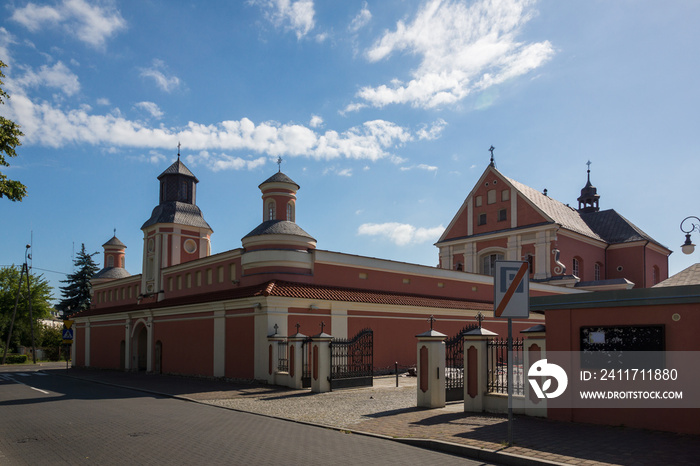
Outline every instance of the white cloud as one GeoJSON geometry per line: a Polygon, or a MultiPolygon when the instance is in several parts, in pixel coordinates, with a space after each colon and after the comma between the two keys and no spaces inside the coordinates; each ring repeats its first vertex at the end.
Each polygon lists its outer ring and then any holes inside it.
{"type": "Polygon", "coordinates": [[[447,125],[446,121],[442,119],[437,119],[429,128],[425,126],[416,132],[419,139],[424,140],[433,140],[437,139],[441,136],[442,132],[447,125]]]}
{"type": "Polygon", "coordinates": [[[361,10],[353,19],[351,23],[347,29],[353,33],[358,31],[367,24],[372,19],[372,15],[367,6],[367,2],[364,2],[363,6],[361,10]]]}
{"type": "Polygon", "coordinates": [[[144,102],[139,102],[134,105],[134,107],[141,109],[145,111],[153,117],[159,120],[164,114],[157,104],[147,101],[142,101],[144,102]]]}
{"type": "Polygon", "coordinates": [[[109,106],[110,104],[110,102],[108,98],[98,98],[96,101],[97,104],[103,106],[109,106]]]}
{"type": "Polygon", "coordinates": [[[313,128],[317,128],[322,126],[324,121],[321,117],[316,115],[312,115],[312,117],[310,121],[309,126],[313,128]]]}
{"type": "Polygon", "coordinates": [[[171,75],[166,75],[167,71],[165,63],[161,60],[155,59],[152,66],[149,68],[141,68],[141,76],[151,78],[155,81],[156,85],[162,90],[169,93],[171,92],[180,86],[180,80],[177,76],[171,75]]]}
{"type": "Polygon", "coordinates": [[[40,6],[31,2],[24,6],[13,11],[11,19],[21,24],[31,31],[35,32],[47,26],[61,27],[65,32],[75,36],[80,40],[94,47],[102,47],[107,39],[126,27],[126,23],[119,11],[112,7],[104,4],[100,5],[95,5],[83,0],[66,0],[55,6],[40,6]]]}
{"type": "MultiPolygon", "coordinates": [[[[277,27],[281,27],[287,30],[294,31],[298,40],[306,35],[314,28],[315,24],[314,15],[315,15],[314,4],[312,0],[251,0],[251,3],[258,4],[263,8],[266,18],[270,21],[277,27]]],[[[316,38],[321,42],[326,38],[324,34],[316,38]]]]}
{"type": "Polygon", "coordinates": [[[51,66],[43,65],[36,71],[25,67],[21,67],[25,74],[12,79],[12,85],[23,88],[42,87],[47,87],[59,89],[64,93],[69,96],[76,94],[80,89],[79,77],[71,71],[60,61],[51,66]]]}
{"type": "Polygon", "coordinates": [[[418,169],[427,171],[432,172],[436,172],[438,169],[438,167],[425,164],[420,164],[416,165],[407,167],[400,167],[400,171],[409,171],[414,169],[418,169]]]}
{"type": "MultiPolygon", "coordinates": [[[[180,142],[191,150],[247,151],[272,157],[283,156],[300,156],[318,160],[351,159],[376,161],[380,159],[388,159],[396,164],[405,161],[390,151],[418,137],[412,132],[390,121],[380,120],[369,121],[341,132],[330,130],[318,132],[311,128],[296,124],[283,124],[273,121],[255,123],[249,119],[230,120],[208,125],[190,122],[184,127],[151,126],[146,123],[127,119],[121,113],[118,108],[112,109],[110,114],[92,114],[89,108],[63,109],[47,101],[33,102],[20,86],[15,86],[13,97],[7,104],[8,117],[18,122],[25,134],[24,143],[53,147],[74,143],[150,149],[168,149],[176,146],[180,142]]],[[[221,163],[209,165],[213,167],[235,167],[238,162],[231,158],[220,157],[221,163]]],[[[157,113],[157,106],[150,109],[157,113]]]]}
{"type": "MultiPolygon", "coordinates": [[[[523,74],[542,65],[552,57],[554,51],[549,41],[527,44],[515,40],[522,26],[530,20],[535,13],[529,9],[533,0],[505,0],[499,1],[479,0],[471,4],[456,0],[431,0],[427,1],[409,24],[399,20],[394,31],[386,32],[367,52],[366,56],[372,62],[385,59],[395,52],[406,52],[420,57],[421,61],[417,69],[413,70],[408,81],[394,79],[388,84],[361,87],[356,96],[368,105],[379,107],[391,104],[409,104],[416,107],[431,108],[454,104],[474,91],[481,91],[506,80],[523,74]]],[[[354,102],[347,107],[345,112],[360,109],[362,104],[354,102]]]]}
{"type": "Polygon", "coordinates": [[[441,225],[437,227],[430,228],[416,227],[409,224],[405,224],[394,222],[390,222],[380,224],[368,223],[360,225],[358,232],[359,235],[374,236],[384,237],[399,246],[422,243],[430,241],[436,241],[444,231],[445,227],[441,225]]]}

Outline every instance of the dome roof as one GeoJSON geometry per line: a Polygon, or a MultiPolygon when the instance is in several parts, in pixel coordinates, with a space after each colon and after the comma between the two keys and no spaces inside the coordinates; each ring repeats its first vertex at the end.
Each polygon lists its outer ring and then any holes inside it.
{"type": "Polygon", "coordinates": [[[281,172],[277,172],[272,176],[259,185],[259,188],[268,183],[284,183],[291,184],[295,185],[298,190],[300,186],[285,174],[281,172]]]}

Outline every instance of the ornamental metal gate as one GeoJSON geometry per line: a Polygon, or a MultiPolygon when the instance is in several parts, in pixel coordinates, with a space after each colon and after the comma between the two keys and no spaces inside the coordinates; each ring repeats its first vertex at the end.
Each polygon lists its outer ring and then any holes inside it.
{"type": "Polygon", "coordinates": [[[312,343],[311,345],[312,340],[309,336],[302,342],[302,376],[301,380],[302,384],[302,388],[307,388],[311,387],[311,377],[312,343]]]}
{"type": "Polygon", "coordinates": [[[331,358],[331,365],[330,380],[331,390],[341,388],[364,386],[373,386],[373,331],[369,329],[364,329],[351,339],[333,339],[330,344],[331,358]]]}
{"type": "Polygon", "coordinates": [[[445,375],[446,401],[456,401],[464,399],[464,333],[479,327],[474,324],[466,325],[459,333],[445,341],[446,354],[445,375]]]}
{"type": "MultiPolygon", "coordinates": [[[[508,356],[507,339],[490,339],[487,343],[487,391],[490,393],[508,394],[507,372],[508,356]]],[[[512,346],[513,354],[513,395],[524,395],[523,350],[523,339],[513,338],[512,346]]]]}

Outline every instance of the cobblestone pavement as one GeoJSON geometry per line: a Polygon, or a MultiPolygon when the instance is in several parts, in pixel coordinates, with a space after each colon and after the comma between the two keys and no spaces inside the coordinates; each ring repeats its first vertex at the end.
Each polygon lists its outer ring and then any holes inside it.
{"type": "Polygon", "coordinates": [[[416,378],[400,377],[398,389],[394,376],[375,378],[374,387],[340,390],[322,394],[312,394],[307,390],[293,390],[269,386],[180,377],[79,369],[64,370],[64,375],[160,393],[226,408],[351,431],[368,433],[396,439],[426,439],[436,441],[431,447],[446,450],[453,445],[462,446],[462,454],[478,457],[480,452],[496,452],[504,463],[516,464],[521,458],[562,464],[585,465],[617,464],[624,465],[700,465],[700,437],[626,428],[559,422],[525,416],[514,416],[514,446],[506,447],[507,420],[505,415],[464,413],[461,402],[450,403],[441,409],[420,409],[416,407],[416,378]]]}

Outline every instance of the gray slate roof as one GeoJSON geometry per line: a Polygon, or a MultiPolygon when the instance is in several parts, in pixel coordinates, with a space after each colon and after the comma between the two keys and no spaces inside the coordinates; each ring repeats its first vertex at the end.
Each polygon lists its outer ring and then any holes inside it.
{"type": "Polygon", "coordinates": [[[605,241],[612,244],[647,240],[659,244],[652,238],[613,209],[609,210],[580,214],[583,221],[605,241]]]}
{"type": "Polygon", "coordinates": [[[653,288],[677,286],[697,285],[700,284],[700,262],[692,265],[680,272],[657,284],[653,286],[653,288]]]}
{"type": "Polygon", "coordinates": [[[175,162],[157,177],[158,180],[167,175],[183,175],[193,178],[197,184],[199,181],[195,176],[179,159],[175,162]]]}
{"type": "Polygon", "coordinates": [[[160,223],[172,223],[202,228],[206,228],[212,230],[208,223],[204,219],[201,210],[195,205],[177,201],[169,201],[158,205],[153,209],[151,217],[142,225],[141,230],[149,226],[160,223]]]}
{"type": "Polygon", "coordinates": [[[278,182],[294,184],[300,190],[300,186],[285,174],[281,172],[277,172],[258,186],[260,187],[267,183],[278,182]]]}
{"type": "Polygon", "coordinates": [[[312,237],[294,222],[279,220],[270,220],[262,223],[245,236],[244,238],[263,235],[282,234],[295,235],[305,237],[315,241],[316,240],[312,237]]]}
{"type": "Polygon", "coordinates": [[[122,248],[126,248],[127,246],[123,243],[115,236],[114,235],[111,239],[102,245],[103,247],[108,246],[113,246],[122,248]]]}
{"type": "Polygon", "coordinates": [[[92,278],[93,280],[98,279],[119,279],[129,277],[132,275],[125,269],[120,267],[108,267],[104,268],[95,274],[92,278]]]}

